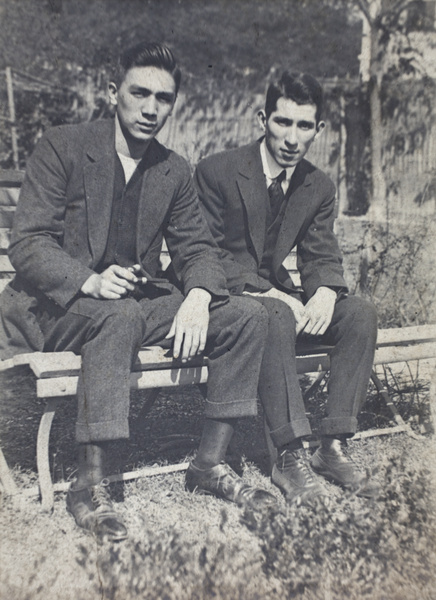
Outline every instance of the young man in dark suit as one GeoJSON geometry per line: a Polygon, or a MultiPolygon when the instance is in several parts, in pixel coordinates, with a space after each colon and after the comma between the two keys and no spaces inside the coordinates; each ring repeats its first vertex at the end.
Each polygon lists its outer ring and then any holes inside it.
{"type": "Polygon", "coordinates": [[[267,314],[259,304],[229,297],[217,249],[201,211],[186,161],[154,139],[173,110],[180,82],[180,72],[170,50],[158,44],[142,43],[122,53],[117,73],[109,86],[110,101],[116,110],[115,118],[77,125],[52,128],[40,141],[28,164],[17,209],[10,248],[10,259],[18,274],[1,298],[3,336],[2,357],[30,350],[51,351],[71,350],[82,355],[82,367],[79,378],[76,438],[79,445],[77,478],[67,493],[67,506],[79,526],[115,541],[126,538],[126,526],[112,505],[105,478],[109,441],[128,437],[129,375],[141,344],[172,346],[174,356],[185,362],[204,350],[209,356],[208,394],[205,411],[206,421],[198,453],[187,474],[187,488],[215,494],[242,505],[261,505],[274,503],[273,495],[245,484],[223,461],[237,417],[256,414],[257,383],[267,326],[267,314]],[[181,283],[181,292],[161,276],[158,262],[164,235],[167,242],[173,267],[181,283]]]}
{"type": "Polygon", "coordinates": [[[372,366],[377,332],[377,321],[374,307],[362,298],[348,295],[343,275],[341,254],[333,231],[335,200],[335,187],[326,175],[305,159],[306,153],[325,127],[321,117],[323,94],[320,84],[308,74],[284,72],[280,79],[269,86],[264,109],[258,114],[265,136],[255,143],[206,158],[197,167],[195,179],[200,199],[211,231],[221,250],[221,261],[226,273],[228,286],[232,294],[255,298],[268,310],[269,328],[259,382],[259,391],[272,441],[279,454],[272,469],[272,481],[291,499],[297,497],[314,497],[324,493],[322,480],[313,476],[313,471],[349,489],[357,489],[361,495],[373,495],[375,487],[343,452],[343,441],[355,433],[358,412],[364,400],[372,366]],[[327,413],[320,426],[321,444],[311,460],[301,441],[311,433],[296,373],[295,347],[297,336],[320,340],[332,345],[327,413]],[[282,262],[296,246],[303,293],[298,291],[282,262]]]}

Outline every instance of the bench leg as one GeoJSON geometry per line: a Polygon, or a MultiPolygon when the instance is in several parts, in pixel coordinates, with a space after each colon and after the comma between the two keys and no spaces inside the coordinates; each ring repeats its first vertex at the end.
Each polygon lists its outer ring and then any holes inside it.
{"type": "Polygon", "coordinates": [[[303,401],[306,401],[310,396],[320,385],[324,379],[327,373],[327,371],[320,371],[317,376],[315,380],[305,392],[303,395],[303,401]]]}
{"type": "Polygon", "coordinates": [[[403,419],[397,410],[394,404],[389,395],[388,391],[376,374],[374,370],[371,373],[371,378],[378,392],[382,397],[394,418],[395,422],[411,437],[415,439],[421,439],[421,436],[417,435],[411,428],[403,419]]]}
{"type": "Polygon", "coordinates": [[[137,424],[142,426],[145,419],[151,410],[160,392],[161,388],[153,388],[148,391],[147,397],[143,405],[137,418],[137,424]]]}
{"type": "Polygon", "coordinates": [[[47,399],[44,413],[41,419],[38,432],[37,443],[37,466],[42,506],[43,510],[50,511],[53,509],[54,499],[54,490],[50,472],[49,449],[49,442],[51,427],[55,412],[57,400],[53,399],[47,399]]]}
{"type": "Polygon", "coordinates": [[[18,489],[13,479],[1,448],[0,449],[0,480],[6,495],[15,495],[18,493],[18,489]]]}

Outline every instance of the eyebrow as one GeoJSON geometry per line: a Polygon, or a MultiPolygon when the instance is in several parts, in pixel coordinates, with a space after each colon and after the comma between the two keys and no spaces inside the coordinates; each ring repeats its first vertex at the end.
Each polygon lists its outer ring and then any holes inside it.
{"type": "Polygon", "coordinates": [[[302,121],[298,121],[298,125],[310,128],[314,128],[316,124],[314,121],[300,120],[302,121]]]}
{"type": "MultiPolygon", "coordinates": [[[[148,88],[140,86],[136,84],[132,84],[129,88],[130,93],[131,92],[138,92],[146,94],[153,94],[154,92],[148,88]]],[[[172,92],[161,90],[163,91],[159,91],[155,92],[156,97],[161,97],[170,99],[174,98],[175,94],[176,93],[172,92]]]]}
{"type": "MultiPolygon", "coordinates": [[[[314,121],[304,120],[305,119],[297,121],[297,125],[309,128],[315,128],[316,124],[314,121]]],[[[291,125],[294,121],[294,119],[290,119],[279,115],[275,117],[275,120],[283,123],[291,125]]]]}

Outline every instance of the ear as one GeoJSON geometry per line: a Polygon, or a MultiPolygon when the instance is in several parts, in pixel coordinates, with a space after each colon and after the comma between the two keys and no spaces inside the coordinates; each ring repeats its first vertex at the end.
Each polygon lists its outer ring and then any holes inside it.
{"type": "Polygon", "coordinates": [[[117,106],[117,98],[118,90],[117,85],[113,82],[109,82],[108,87],[108,93],[110,104],[113,106],[117,106]]]}
{"type": "Polygon", "coordinates": [[[265,133],[266,123],[266,115],[264,110],[259,110],[258,114],[257,112],[258,121],[263,132],[264,131],[265,133]]]}
{"type": "Polygon", "coordinates": [[[320,121],[317,126],[316,129],[315,139],[319,137],[322,133],[324,130],[326,126],[326,124],[324,121],[320,121]]]}

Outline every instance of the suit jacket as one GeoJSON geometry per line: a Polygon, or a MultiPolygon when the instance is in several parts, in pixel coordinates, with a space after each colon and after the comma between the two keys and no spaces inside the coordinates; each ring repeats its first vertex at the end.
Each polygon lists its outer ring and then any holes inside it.
{"type": "Polygon", "coordinates": [[[260,155],[260,140],[252,144],[208,157],[199,163],[194,178],[202,205],[211,231],[221,250],[221,260],[225,270],[229,289],[234,293],[241,293],[247,284],[260,291],[266,291],[273,286],[291,293],[297,289],[282,263],[292,249],[297,246],[297,263],[305,296],[309,299],[320,286],[347,288],[343,276],[342,259],[337,240],[333,232],[335,197],[335,187],[329,178],[321,171],[304,159],[298,164],[291,180],[291,193],[288,199],[273,255],[272,272],[268,281],[258,275],[263,253],[266,229],[268,193],[260,155]]]}
{"type": "MultiPolygon", "coordinates": [[[[104,120],[91,123],[53,128],[43,136],[28,163],[15,217],[9,252],[10,259],[17,273],[16,279],[4,292],[1,299],[2,357],[29,349],[42,351],[43,339],[36,327],[35,311],[43,298],[47,297],[65,309],[77,297],[83,284],[95,270],[105,251],[110,225],[114,180],[115,140],[114,120],[104,120]]],[[[173,286],[159,275],[161,244],[165,235],[175,272],[185,294],[194,287],[202,287],[218,298],[228,297],[224,273],[218,259],[216,247],[201,211],[186,161],[154,140],[148,149],[149,167],[144,174],[139,203],[136,235],[137,263],[141,265],[142,272],[154,286],[172,290],[173,286]]]]}

